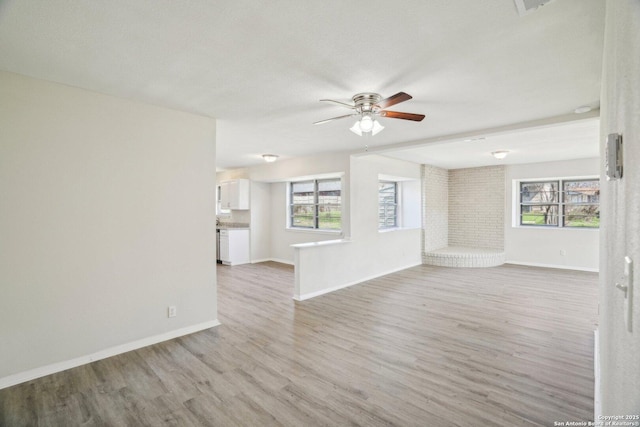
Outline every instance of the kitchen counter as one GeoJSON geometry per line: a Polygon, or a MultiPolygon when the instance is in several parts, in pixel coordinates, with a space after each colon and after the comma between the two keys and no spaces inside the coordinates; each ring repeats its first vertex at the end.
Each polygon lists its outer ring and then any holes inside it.
{"type": "Polygon", "coordinates": [[[249,224],[245,223],[236,223],[228,222],[226,223],[220,223],[216,225],[216,229],[218,230],[233,229],[246,229],[246,230],[250,229],[250,228],[249,224]]]}

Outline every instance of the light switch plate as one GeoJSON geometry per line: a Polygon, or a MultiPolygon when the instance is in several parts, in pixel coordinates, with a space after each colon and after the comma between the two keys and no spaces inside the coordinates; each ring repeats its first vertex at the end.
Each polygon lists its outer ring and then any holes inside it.
{"type": "Polygon", "coordinates": [[[622,178],[623,174],[623,166],[622,135],[615,133],[607,135],[605,150],[605,168],[607,180],[618,180],[622,178]]]}

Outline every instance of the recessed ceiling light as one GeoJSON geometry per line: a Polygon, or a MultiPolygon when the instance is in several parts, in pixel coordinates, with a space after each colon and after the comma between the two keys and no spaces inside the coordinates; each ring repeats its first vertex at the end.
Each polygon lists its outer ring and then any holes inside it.
{"type": "Polygon", "coordinates": [[[268,162],[275,162],[278,158],[279,157],[278,155],[270,154],[263,154],[262,156],[265,161],[268,162]]]}
{"type": "Polygon", "coordinates": [[[509,151],[503,150],[499,151],[496,151],[491,153],[495,158],[501,160],[505,158],[509,153],[509,151]]]}
{"type": "Polygon", "coordinates": [[[581,106],[577,108],[574,111],[575,114],[581,114],[586,113],[592,110],[593,109],[589,106],[581,106]]]}

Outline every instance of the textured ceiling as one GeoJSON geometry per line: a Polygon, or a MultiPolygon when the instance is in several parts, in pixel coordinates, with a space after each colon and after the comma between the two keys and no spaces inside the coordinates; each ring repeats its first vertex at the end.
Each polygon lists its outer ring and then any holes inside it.
{"type": "Polygon", "coordinates": [[[395,151],[385,154],[391,157],[451,169],[507,164],[535,163],[540,162],[599,157],[599,120],[594,118],[577,121],[492,135],[476,138],[468,138],[440,143],[432,143],[424,146],[395,151]],[[490,154],[495,151],[510,151],[504,160],[497,160],[490,154]]]}
{"type": "Polygon", "coordinates": [[[567,114],[580,105],[597,106],[599,100],[605,2],[598,0],[557,0],[526,16],[520,18],[512,0],[405,0],[401,2],[370,0],[283,1],[141,0],[83,1],[71,0],[24,1],[0,1],[0,69],[202,115],[218,118],[217,150],[219,167],[242,166],[260,162],[259,154],[272,151],[284,158],[333,151],[354,150],[449,135],[567,114]],[[348,100],[355,92],[372,91],[388,96],[403,90],[415,98],[395,106],[395,110],[427,114],[422,123],[388,119],[381,120],[386,129],[375,137],[365,139],[349,132],[350,119],[314,126],[311,122],[348,113],[341,107],[318,102],[321,97],[348,100]]]}

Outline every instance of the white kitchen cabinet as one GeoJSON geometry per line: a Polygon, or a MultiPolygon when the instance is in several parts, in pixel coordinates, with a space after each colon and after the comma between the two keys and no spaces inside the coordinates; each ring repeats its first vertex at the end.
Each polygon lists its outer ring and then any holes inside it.
{"type": "Polygon", "coordinates": [[[235,179],[237,180],[225,181],[220,184],[220,200],[221,208],[225,209],[240,210],[245,210],[249,209],[249,179],[235,179]]]}
{"type": "Polygon", "coordinates": [[[250,235],[248,229],[220,229],[220,259],[223,264],[228,265],[232,265],[245,264],[250,262],[250,235]]]}
{"type": "Polygon", "coordinates": [[[229,191],[230,189],[229,182],[222,182],[219,186],[219,196],[218,196],[220,204],[220,208],[225,209],[229,209],[230,203],[230,198],[229,191]]]}

